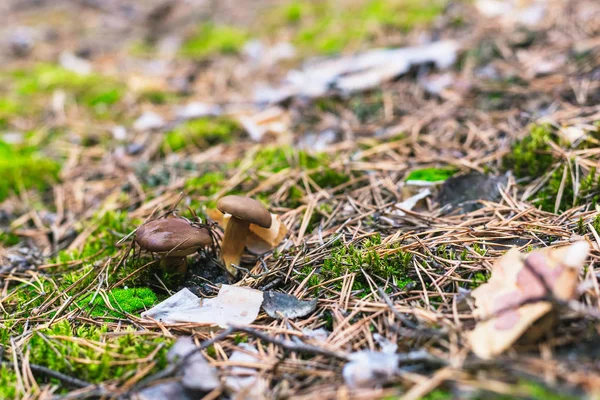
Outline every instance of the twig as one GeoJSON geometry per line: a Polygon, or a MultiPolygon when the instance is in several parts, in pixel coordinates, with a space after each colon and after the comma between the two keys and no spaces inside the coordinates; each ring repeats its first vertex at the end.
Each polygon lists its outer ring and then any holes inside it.
{"type": "MultiPolygon", "coordinates": [[[[95,385],[91,383],[65,374],[58,371],[39,365],[30,363],[29,366],[32,371],[46,376],[52,378],[58,379],[62,382],[67,385],[81,388],[95,386],[95,385]]],[[[4,362],[0,362],[1,367],[13,367],[13,363],[4,362]]]]}

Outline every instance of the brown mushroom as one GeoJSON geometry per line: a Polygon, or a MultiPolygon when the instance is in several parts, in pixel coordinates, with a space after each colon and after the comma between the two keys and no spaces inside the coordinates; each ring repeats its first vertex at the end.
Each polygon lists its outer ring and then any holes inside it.
{"type": "Polygon", "coordinates": [[[265,228],[270,228],[272,219],[271,214],[259,201],[246,197],[230,195],[232,196],[226,196],[218,200],[217,207],[222,213],[231,215],[226,227],[221,247],[221,256],[227,270],[234,276],[237,274],[237,269],[231,265],[239,266],[246,242],[249,231],[250,223],[265,228]]]}
{"type": "Polygon", "coordinates": [[[137,229],[135,240],[142,249],[158,254],[161,259],[161,265],[184,275],[187,270],[187,264],[186,257],[196,252],[200,249],[212,244],[212,238],[208,228],[202,228],[194,226],[184,218],[172,217],[158,219],[146,222],[137,229]]]}

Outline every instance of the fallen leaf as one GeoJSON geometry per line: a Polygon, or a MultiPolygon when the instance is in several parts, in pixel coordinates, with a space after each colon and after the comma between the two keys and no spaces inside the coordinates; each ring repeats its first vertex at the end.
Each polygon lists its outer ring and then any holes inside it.
{"type": "Polygon", "coordinates": [[[153,112],[145,112],[134,122],[133,127],[137,131],[144,132],[145,131],[159,129],[163,127],[166,123],[163,118],[159,115],[153,112]]]}
{"type": "Polygon", "coordinates": [[[316,299],[305,301],[297,299],[296,297],[288,294],[272,291],[266,291],[264,294],[264,299],[262,307],[269,316],[276,319],[288,318],[290,319],[303,317],[310,314],[316,309],[317,303],[316,299]]]}
{"type": "Polygon", "coordinates": [[[230,324],[245,325],[250,324],[257,318],[263,299],[263,292],[250,288],[227,285],[222,285],[216,298],[202,300],[194,295],[189,290],[184,289],[146,312],[142,313],[142,317],[151,317],[166,322],[189,322],[205,324],[210,326],[215,325],[225,328],[230,324]]]}
{"type": "Polygon", "coordinates": [[[543,0],[528,1],[524,2],[519,0],[477,0],[475,4],[478,11],[485,16],[497,20],[506,25],[520,24],[530,26],[535,25],[541,22],[546,13],[547,1],[543,0]]]}
{"type": "Polygon", "coordinates": [[[307,63],[301,70],[293,70],[288,73],[285,81],[280,87],[272,88],[262,86],[258,87],[255,93],[257,103],[277,103],[294,96],[313,98],[325,95],[333,89],[346,94],[368,90],[408,72],[412,66],[429,63],[433,63],[439,69],[447,68],[453,64],[457,58],[458,42],[448,40],[435,42],[420,46],[391,49],[375,49],[355,55],[328,59],[324,61],[315,61],[307,63]]]}
{"type": "Polygon", "coordinates": [[[523,255],[515,249],[509,251],[493,265],[491,278],[472,292],[476,307],[475,313],[481,320],[468,335],[473,352],[481,358],[488,359],[503,352],[519,339],[525,336],[528,342],[534,342],[547,332],[552,326],[554,321],[550,312],[555,311],[551,302],[535,300],[546,295],[546,287],[540,278],[542,278],[554,297],[560,300],[569,300],[575,296],[579,273],[588,255],[590,247],[587,242],[581,241],[565,247],[557,248],[547,248],[523,255]],[[537,320],[543,322],[534,329],[531,328],[537,320]]]}
{"type": "Polygon", "coordinates": [[[187,389],[179,382],[175,380],[170,380],[172,381],[161,382],[143,389],[132,395],[132,399],[137,400],[169,400],[173,399],[186,400],[194,400],[199,398],[199,394],[187,389]]]}
{"type": "Polygon", "coordinates": [[[427,188],[422,190],[418,193],[416,195],[412,196],[401,202],[394,204],[394,208],[397,208],[394,211],[395,215],[404,216],[405,214],[404,210],[409,211],[413,209],[417,204],[421,200],[425,198],[430,195],[431,195],[431,191],[427,188]]]}
{"type": "Polygon", "coordinates": [[[199,102],[193,102],[183,106],[177,106],[175,109],[175,115],[182,120],[186,120],[205,117],[210,116],[217,116],[221,115],[223,111],[220,106],[216,105],[199,102]]]}
{"type": "Polygon", "coordinates": [[[220,386],[220,382],[216,368],[212,366],[207,362],[202,353],[196,350],[196,346],[191,337],[179,337],[167,354],[167,359],[171,364],[188,356],[181,368],[182,374],[181,384],[186,388],[206,392],[210,391],[220,386]],[[187,355],[193,352],[190,356],[187,355]]]}
{"type": "Polygon", "coordinates": [[[343,367],[343,376],[347,385],[351,388],[373,387],[390,381],[398,372],[399,358],[398,354],[366,350],[353,353],[349,357],[350,361],[343,367]]]}
{"type": "Polygon", "coordinates": [[[76,56],[75,54],[67,52],[62,52],[59,60],[62,67],[75,73],[81,75],[89,75],[92,71],[92,66],[90,62],[85,59],[76,56]]]}
{"type": "Polygon", "coordinates": [[[163,321],[168,321],[171,314],[174,310],[201,307],[202,300],[186,288],[184,288],[147,311],[141,313],[141,318],[150,318],[163,321]]]}
{"type": "Polygon", "coordinates": [[[325,343],[331,333],[327,330],[323,328],[314,329],[314,330],[308,328],[304,328],[302,331],[304,337],[315,340],[317,342],[321,343],[325,343]]]}
{"type": "MultiPolygon", "coordinates": [[[[259,399],[264,399],[266,391],[268,387],[264,379],[260,378],[256,369],[248,367],[235,366],[230,368],[229,375],[225,381],[225,386],[229,392],[233,394],[233,399],[242,399],[246,400],[259,399]]],[[[244,351],[235,350],[229,358],[229,361],[233,363],[258,363],[262,364],[262,360],[258,356],[258,352],[256,348],[246,343],[242,343],[238,346],[244,351]]]]}

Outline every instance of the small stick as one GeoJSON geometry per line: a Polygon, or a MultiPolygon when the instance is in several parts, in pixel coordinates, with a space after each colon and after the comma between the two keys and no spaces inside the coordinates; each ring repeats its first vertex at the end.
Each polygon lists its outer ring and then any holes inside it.
{"type": "MultiPolygon", "coordinates": [[[[79,379],[40,365],[34,364],[29,364],[29,366],[32,371],[49,377],[58,379],[67,385],[81,388],[90,387],[95,385],[89,382],[79,379]]],[[[13,367],[12,363],[4,362],[0,362],[3,367],[13,367]]]]}

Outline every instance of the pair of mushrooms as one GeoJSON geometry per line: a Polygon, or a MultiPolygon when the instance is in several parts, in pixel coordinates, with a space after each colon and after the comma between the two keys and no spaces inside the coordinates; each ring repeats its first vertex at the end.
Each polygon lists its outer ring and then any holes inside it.
{"type": "MultiPolygon", "coordinates": [[[[142,249],[158,254],[161,259],[161,266],[175,270],[184,275],[187,269],[186,257],[212,244],[212,237],[208,227],[200,227],[190,224],[186,219],[173,217],[148,221],[137,229],[135,240],[142,249]]],[[[250,232],[250,223],[266,229],[271,228],[272,218],[268,210],[258,201],[243,196],[227,196],[220,199],[217,203],[218,210],[231,216],[226,226],[221,247],[221,257],[228,272],[233,276],[237,276],[237,269],[233,266],[239,266],[249,232],[250,232]]]]}

